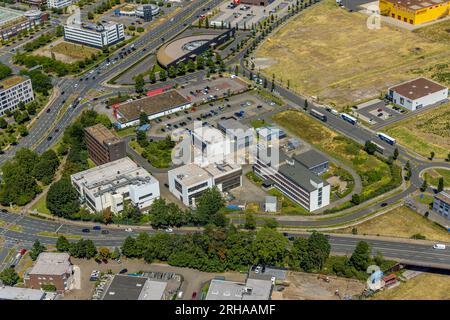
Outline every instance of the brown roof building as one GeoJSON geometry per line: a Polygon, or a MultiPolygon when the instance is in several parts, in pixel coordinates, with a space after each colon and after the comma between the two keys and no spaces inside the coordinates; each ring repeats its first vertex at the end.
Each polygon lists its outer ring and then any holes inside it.
{"type": "Polygon", "coordinates": [[[422,77],[399,84],[388,89],[388,97],[396,104],[406,108],[412,111],[433,104],[444,101],[448,98],[448,88],[435,82],[422,77]]]}
{"type": "Polygon", "coordinates": [[[96,165],[100,165],[126,157],[126,145],[125,141],[121,139],[110,130],[100,123],[91,127],[85,128],[85,140],[87,147],[89,156],[96,165]]]}
{"type": "Polygon", "coordinates": [[[55,285],[58,294],[70,289],[73,279],[73,267],[68,253],[60,253],[44,252],[39,255],[35,264],[31,269],[24,274],[24,279],[25,287],[35,289],[41,289],[43,285],[55,285]]]}

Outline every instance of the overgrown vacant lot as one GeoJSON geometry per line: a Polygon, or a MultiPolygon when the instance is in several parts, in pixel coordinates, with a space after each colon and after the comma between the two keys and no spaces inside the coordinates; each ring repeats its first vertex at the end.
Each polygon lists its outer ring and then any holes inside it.
{"type": "Polygon", "coordinates": [[[430,156],[431,151],[435,152],[435,158],[446,158],[450,150],[450,104],[447,104],[431,110],[414,116],[410,118],[387,127],[384,130],[387,134],[397,139],[397,142],[426,157],[430,156]]]}
{"type": "Polygon", "coordinates": [[[386,290],[377,294],[372,298],[375,300],[446,300],[450,299],[450,276],[446,274],[423,273],[401,285],[389,290],[386,290]]]}
{"type": "Polygon", "coordinates": [[[63,41],[60,39],[36,51],[35,54],[43,56],[52,57],[52,53],[56,59],[66,63],[72,63],[78,61],[84,60],[87,58],[91,58],[93,54],[99,55],[101,53],[100,50],[86,46],[80,45],[75,44],[63,41]]]}
{"type": "Polygon", "coordinates": [[[369,30],[366,25],[367,16],[357,12],[350,13],[337,7],[334,0],[325,0],[300,14],[284,27],[270,37],[256,52],[257,64],[268,76],[274,74],[285,81],[289,79],[291,88],[310,96],[317,96],[322,102],[333,103],[340,107],[373,97],[385,92],[388,86],[424,74],[428,75],[436,64],[449,62],[450,42],[444,40],[449,37],[445,30],[449,28],[450,22],[443,22],[414,32],[383,24],[379,30],[369,30]]]}
{"type": "MultiPolygon", "coordinates": [[[[404,238],[410,238],[416,234],[420,234],[426,237],[427,240],[443,241],[447,242],[450,241],[450,234],[443,228],[406,207],[402,207],[396,208],[380,216],[355,226],[357,228],[358,234],[377,235],[404,238]]],[[[335,231],[339,233],[351,233],[352,229],[351,227],[335,231]]]]}
{"type": "Polygon", "coordinates": [[[438,186],[439,180],[442,177],[444,180],[444,187],[446,188],[450,188],[450,170],[441,168],[434,168],[436,169],[431,169],[427,170],[424,174],[424,176],[428,182],[430,184],[434,186],[438,186]]]}
{"type": "Polygon", "coordinates": [[[337,133],[326,127],[319,122],[298,111],[287,111],[276,114],[272,118],[273,120],[291,133],[312,144],[323,151],[331,155],[331,156],[344,162],[355,169],[361,177],[363,188],[362,194],[363,198],[370,198],[378,190],[386,186],[391,182],[392,176],[389,166],[378,158],[372,155],[368,155],[356,142],[337,133]]]}

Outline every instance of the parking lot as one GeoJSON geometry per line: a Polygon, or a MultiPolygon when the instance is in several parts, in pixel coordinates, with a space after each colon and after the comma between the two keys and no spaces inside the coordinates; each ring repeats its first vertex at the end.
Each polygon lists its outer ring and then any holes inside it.
{"type": "Polygon", "coordinates": [[[210,19],[210,24],[217,27],[226,26],[237,27],[239,29],[249,29],[253,24],[255,25],[271,14],[279,14],[283,12],[287,12],[287,8],[289,4],[293,3],[293,0],[276,0],[267,6],[255,6],[243,4],[236,5],[233,2],[227,1],[221,4],[219,13],[210,19]]]}
{"type": "Polygon", "coordinates": [[[158,136],[170,134],[181,134],[180,130],[193,130],[195,121],[201,121],[204,126],[208,126],[216,127],[218,121],[228,118],[233,117],[239,120],[244,120],[248,118],[252,118],[263,113],[272,111],[276,106],[265,101],[255,94],[245,93],[243,94],[227,98],[221,101],[213,101],[207,104],[192,108],[190,111],[178,112],[178,116],[176,114],[155,120],[152,128],[149,133],[150,136],[158,136]]]}
{"type": "Polygon", "coordinates": [[[407,113],[406,109],[395,106],[388,104],[384,101],[379,99],[374,99],[369,101],[352,107],[361,119],[367,122],[372,125],[382,125],[388,121],[390,122],[398,118],[407,113]]]}

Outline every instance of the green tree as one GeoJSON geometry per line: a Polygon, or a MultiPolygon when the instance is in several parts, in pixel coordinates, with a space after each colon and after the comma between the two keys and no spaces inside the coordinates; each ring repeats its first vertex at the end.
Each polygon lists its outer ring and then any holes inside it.
{"type": "Polygon", "coordinates": [[[279,225],[278,221],[276,219],[272,218],[267,218],[265,221],[265,226],[272,229],[276,229],[279,225]]]}
{"type": "Polygon", "coordinates": [[[433,160],[434,156],[435,158],[435,153],[436,152],[432,151],[431,150],[429,159],[432,160],[433,160]]]}
{"type": "Polygon", "coordinates": [[[3,283],[5,285],[9,286],[13,286],[18,282],[20,278],[18,274],[15,272],[14,268],[12,268],[10,267],[3,270],[0,274],[0,279],[3,283]]]}
{"type": "Polygon", "coordinates": [[[424,192],[425,192],[428,186],[427,180],[425,178],[420,188],[421,191],[424,192]]]}
{"type": "Polygon", "coordinates": [[[172,65],[173,66],[170,66],[168,70],[168,74],[170,78],[175,78],[177,74],[177,72],[176,68],[172,65]]]}
{"type": "Polygon", "coordinates": [[[201,223],[205,224],[209,222],[212,216],[225,206],[225,201],[220,192],[218,188],[215,186],[204,191],[198,199],[197,204],[196,212],[198,216],[201,223]]]}
{"type": "Polygon", "coordinates": [[[292,269],[297,270],[301,270],[301,266],[304,265],[308,258],[308,239],[301,237],[299,237],[295,239],[295,240],[290,251],[289,258],[289,264],[292,269]]]}
{"type": "Polygon", "coordinates": [[[361,203],[361,199],[360,195],[355,193],[355,194],[352,195],[352,197],[351,202],[356,205],[359,205],[361,203]]]}
{"type": "Polygon", "coordinates": [[[63,236],[59,236],[56,243],[56,249],[60,252],[66,252],[70,250],[71,245],[67,238],[63,236]]]}
{"type": "Polygon", "coordinates": [[[136,245],[136,241],[133,237],[129,236],[125,239],[125,240],[121,248],[121,251],[123,255],[129,258],[137,257],[138,255],[137,247],[136,245]]]}
{"type": "Polygon", "coordinates": [[[29,254],[33,261],[34,261],[38,258],[39,254],[45,251],[46,249],[46,247],[41,244],[39,240],[35,240],[34,244],[33,244],[32,248],[29,253],[29,254]]]}
{"type": "Polygon", "coordinates": [[[7,121],[3,118],[5,117],[0,117],[0,128],[2,129],[6,129],[8,125],[7,121]]]}
{"type": "Polygon", "coordinates": [[[440,177],[438,181],[437,191],[440,192],[444,190],[444,178],[442,177],[440,177]]]}
{"type": "Polygon", "coordinates": [[[6,65],[2,63],[0,63],[0,80],[2,80],[6,78],[12,74],[12,72],[11,68],[6,65]]]}
{"type": "Polygon", "coordinates": [[[361,271],[365,271],[369,265],[371,260],[371,252],[370,247],[368,243],[364,241],[359,241],[351,257],[350,258],[349,262],[356,270],[361,271]]]}
{"type": "Polygon", "coordinates": [[[399,155],[399,151],[398,148],[395,148],[393,155],[393,159],[396,160],[397,159],[399,155]]]}
{"type": "Polygon", "coordinates": [[[277,265],[282,265],[287,253],[287,239],[283,235],[272,229],[264,227],[256,233],[255,239],[253,243],[253,251],[255,255],[255,263],[261,263],[277,265]]]}
{"type": "Polygon", "coordinates": [[[411,166],[409,161],[407,161],[404,168],[405,172],[405,174],[404,178],[406,181],[410,180],[412,173],[411,166]]]}
{"type": "Polygon", "coordinates": [[[134,80],[135,80],[135,91],[138,93],[142,93],[144,91],[144,87],[145,83],[144,78],[142,74],[140,74],[136,76],[134,80]]]}
{"type": "Polygon", "coordinates": [[[308,239],[308,254],[307,258],[303,261],[302,267],[305,271],[318,270],[322,269],[325,262],[328,258],[330,253],[331,247],[328,240],[326,236],[321,233],[317,232],[313,232],[308,239]]]}
{"type": "Polygon", "coordinates": [[[149,74],[149,80],[151,83],[155,83],[156,81],[156,75],[153,69],[152,69],[149,74]]]}
{"type": "Polygon", "coordinates": [[[50,149],[44,152],[40,157],[38,162],[34,168],[33,174],[36,179],[42,182],[47,185],[53,180],[54,175],[56,171],[59,166],[60,162],[57,155],[54,151],[50,149]]]}
{"type": "Polygon", "coordinates": [[[370,155],[372,155],[376,152],[376,148],[377,149],[375,144],[368,140],[368,141],[365,142],[364,150],[370,155]]]}
{"type": "Polygon", "coordinates": [[[304,104],[304,108],[303,108],[306,112],[308,109],[308,101],[309,100],[305,99],[304,104]]]}
{"type": "Polygon", "coordinates": [[[93,20],[94,19],[94,15],[90,10],[87,15],[87,16],[89,20],[93,20]]]}
{"type": "Polygon", "coordinates": [[[165,70],[161,70],[159,73],[159,80],[162,81],[166,81],[167,77],[167,74],[165,70]]]}
{"type": "Polygon", "coordinates": [[[74,214],[78,212],[80,208],[79,196],[77,191],[72,185],[69,178],[63,178],[51,185],[47,194],[46,205],[50,212],[55,215],[67,218],[74,214]]]}
{"type": "Polygon", "coordinates": [[[141,126],[145,124],[148,124],[149,122],[148,116],[145,112],[141,112],[139,118],[139,125],[141,126]]]}
{"type": "Polygon", "coordinates": [[[249,230],[253,230],[256,229],[256,219],[253,214],[249,213],[245,215],[245,221],[244,228],[249,230]]]}
{"type": "Polygon", "coordinates": [[[147,137],[146,133],[147,132],[139,130],[136,135],[136,139],[138,143],[142,148],[146,148],[149,144],[147,137]]]}

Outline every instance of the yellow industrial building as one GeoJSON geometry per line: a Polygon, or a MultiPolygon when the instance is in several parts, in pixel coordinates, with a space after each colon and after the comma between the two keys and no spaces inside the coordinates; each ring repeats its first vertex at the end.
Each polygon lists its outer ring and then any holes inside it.
{"type": "Polygon", "coordinates": [[[380,14],[411,24],[416,25],[436,20],[448,16],[450,12],[450,1],[436,0],[380,0],[379,2],[380,14]]]}

